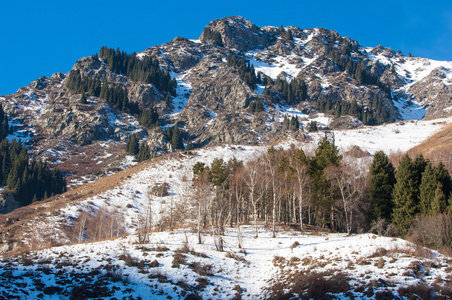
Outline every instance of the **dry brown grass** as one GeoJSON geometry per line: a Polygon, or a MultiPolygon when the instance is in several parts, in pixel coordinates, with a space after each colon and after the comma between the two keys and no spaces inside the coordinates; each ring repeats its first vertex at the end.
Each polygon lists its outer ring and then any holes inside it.
{"type": "Polygon", "coordinates": [[[380,247],[376,249],[373,253],[368,256],[368,258],[378,258],[383,256],[387,256],[389,252],[386,248],[384,248],[380,247]]]}
{"type": "Polygon", "coordinates": [[[452,123],[443,127],[443,129],[432,136],[427,140],[412,149],[412,151],[426,155],[444,147],[452,147],[452,123]]]}
{"type": "Polygon", "coordinates": [[[361,158],[365,157],[370,156],[370,153],[367,151],[362,150],[359,146],[355,145],[351,146],[344,154],[350,156],[354,158],[361,158]]]}
{"type": "Polygon", "coordinates": [[[274,256],[273,260],[272,261],[273,265],[276,267],[278,267],[283,268],[286,262],[286,259],[284,257],[278,256],[274,256]]]}
{"type": "Polygon", "coordinates": [[[197,290],[201,291],[205,289],[209,283],[208,279],[204,277],[199,277],[196,279],[196,283],[197,281],[198,283],[196,287],[196,291],[197,290]]]}
{"type": "Polygon", "coordinates": [[[213,266],[210,264],[204,264],[200,262],[196,262],[196,261],[194,262],[189,264],[188,266],[196,273],[202,276],[211,276],[214,274],[213,271],[213,266]]]}
{"type": "Polygon", "coordinates": [[[413,148],[408,152],[411,157],[414,157],[420,154],[423,154],[425,158],[430,159],[435,165],[441,161],[442,161],[447,169],[452,173],[452,161],[450,153],[452,152],[452,123],[443,127],[443,129],[432,136],[421,144],[413,148]]]}
{"type": "Polygon", "coordinates": [[[186,256],[179,252],[175,252],[173,256],[172,264],[172,268],[179,268],[181,264],[186,264],[186,256]]]}
{"type": "Polygon", "coordinates": [[[292,250],[300,245],[301,244],[297,241],[295,241],[290,247],[291,251],[292,250]]]}
{"type": "Polygon", "coordinates": [[[245,264],[248,264],[248,261],[243,257],[242,257],[235,253],[231,252],[227,252],[225,255],[225,257],[230,258],[232,258],[239,262],[241,262],[245,264]]]}
{"type": "Polygon", "coordinates": [[[334,294],[345,293],[350,290],[349,277],[342,272],[335,270],[329,270],[322,272],[306,272],[296,271],[290,274],[285,274],[285,276],[275,280],[273,285],[265,289],[267,299],[292,299],[297,295],[296,299],[335,299],[334,294]]]}
{"type": "Polygon", "coordinates": [[[379,268],[380,269],[382,269],[383,268],[385,264],[385,261],[381,256],[375,264],[375,266],[379,268]]]}

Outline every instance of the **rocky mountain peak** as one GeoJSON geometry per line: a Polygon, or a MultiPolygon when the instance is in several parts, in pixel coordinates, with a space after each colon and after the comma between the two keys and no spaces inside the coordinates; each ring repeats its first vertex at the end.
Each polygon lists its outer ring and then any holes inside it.
{"type": "Polygon", "coordinates": [[[221,37],[223,45],[228,48],[233,48],[239,51],[246,51],[263,48],[267,47],[273,39],[271,34],[262,30],[257,26],[245,18],[238,16],[234,16],[212,21],[210,24],[205,27],[204,31],[200,37],[200,39],[204,40],[208,39],[207,32],[211,32],[218,33],[221,37]]]}

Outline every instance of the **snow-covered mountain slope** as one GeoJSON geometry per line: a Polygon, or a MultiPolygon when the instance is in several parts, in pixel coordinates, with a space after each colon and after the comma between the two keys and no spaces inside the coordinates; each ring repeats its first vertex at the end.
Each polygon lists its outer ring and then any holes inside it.
{"type": "Polygon", "coordinates": [[[448,85],[452,84],[452,76],[451,72],[452,68],[452,62],[444,61],[438,61],[426,58],[397,55],[396,57],[391,51],[380,46],[363,49],[368,53],[369,57],[386,65],[394,65],[398,75],[403,78],[406,84],[403,89],[407,90],[414,84],[419,81],[423,80],[428,76],[436,69],[444,69],[444,76],[441,81],[444,85],[448,85]]]}

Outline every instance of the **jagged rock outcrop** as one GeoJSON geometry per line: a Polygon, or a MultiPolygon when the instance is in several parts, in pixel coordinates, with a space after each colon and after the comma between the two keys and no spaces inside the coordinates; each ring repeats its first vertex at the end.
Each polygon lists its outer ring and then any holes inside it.
{"type": "Polygon", "coordinates": [[[233,69],[217,58],[205,60],[192,69],[189,79],[191,81],[193,91],[188,101],[188,106],[195,104],[200,105],[214,111],[226,110],[227,111],[234,111],[244,109],[249,103],[251,99],[257,97],[256,93],[242,80],[236,70],[233,69]]]}
{"type": "Polygon", "coordinates": [[[166,58],[171,62],[175,72],[178,73],[182,71],[187,70],[193,67],[202,60],[203,55],[199,48],[199,44],[182,37],[176,37],[172,42],[168,43],[168,47],[165,48],[165,45],[161,46],[166,49],[166,58]]]}
{"type": "MultiPolygon", "coordinates": [[[[251,22],[239,16],[235,17],[230,17],[213,21],[205,27],[220,34],[224,45],[226,48],[235,49],[239,51],[246,51],[268,47],[275,39],[275,37],[267,32],[262,30],[251,22]]],[[[199,38],[202,39],[203,35],[199,38]]]]}
{"type": "Polygon", "coordinates": [[[363,126],[363,124],[360,120],[355,117],[349,116],[343,116],[334,120],[330,123],[330,127],[333,129],[352,129],[357,128],[363,126]]]}

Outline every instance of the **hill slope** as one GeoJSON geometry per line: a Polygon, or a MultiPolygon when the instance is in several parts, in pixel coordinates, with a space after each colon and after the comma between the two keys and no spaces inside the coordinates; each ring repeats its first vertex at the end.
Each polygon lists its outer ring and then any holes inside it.
{"type": "Polygon", "coordinates": [[[258,239],[253,238],[253,228],[243,227],[241,232],[242,248],[237,248],[237,231],[229,228],[224,236],[228,252],[218,252],[210,235],[205,236],[202,244],[196,244],[195,237],[189,230],[180,230],[150,234],[150,242],[137,244],[134,237],[94,243],[58,247],[26,254],[19,258],[2,259],[1,264],[0,295],[5,298],[18,297],[22,299],[34,299],[43,295],[47,298],[96,298],[111,299],[124,297],[162,299],[192,299],[194,295],[204,298],[229,299],[274,299],[282,296],[286,299],[302,299],[326,297],[340,298],[421,297],[434,293],[438,297],[450,297],[452,293],[450,286],[452,279],[452,260],[437,253],[417,247],[403,240],[375,236],[370,234],[347,236],[337,234],[321,235],[300,235],[296,232],[286,231],[278,233],[278,238],[271,238],[271,233],[262,228],[258,239]]]}

